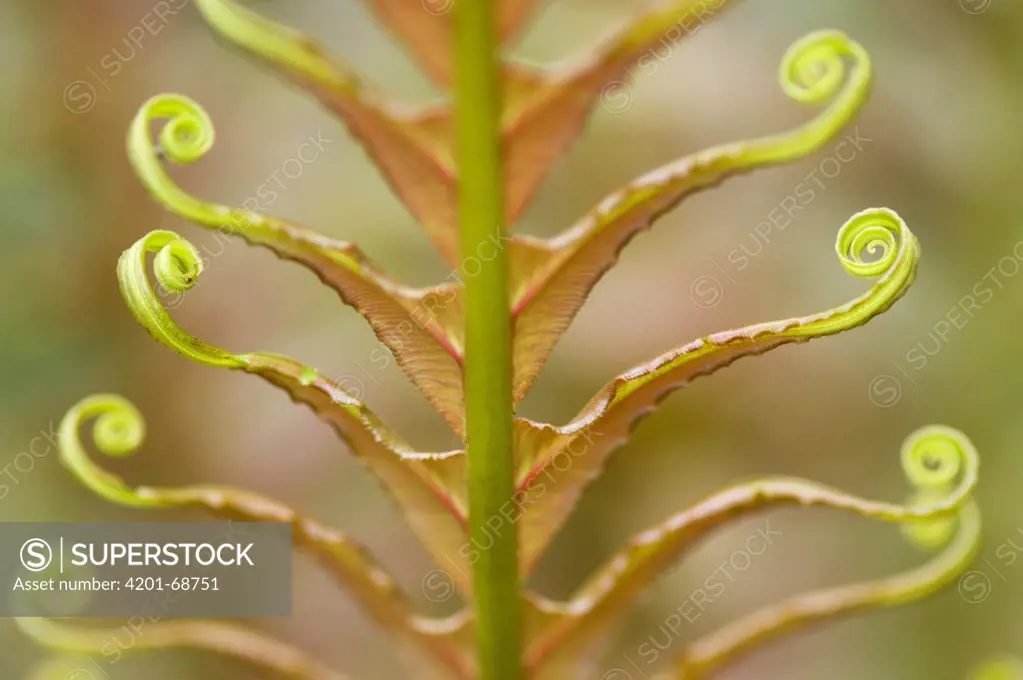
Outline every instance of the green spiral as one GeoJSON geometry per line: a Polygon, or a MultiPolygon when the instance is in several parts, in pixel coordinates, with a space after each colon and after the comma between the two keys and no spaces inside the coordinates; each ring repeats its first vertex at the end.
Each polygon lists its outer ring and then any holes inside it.
{"type": "Polygon", "coordinates": [[[174,232],[163,230],[157,230],[149,233],[122,254],[118,262],[117,273],[122,294],[134,317],[155,339],[186,357],[206,365],[233,368],[245,367],[246,363],[242,358],[187,334],[174,321],[161,302],[149,279],[147,271],[147,253],[155,253],[154,270],[158,281],[163,289],[182,293],[195,285],[203,268],[202,257],[195,247],[174,232]]]}
{"type": "Polygon", "coordinates": [[[840,31],[826,30],[811,33],[794,43],[788,50],[781,63],[779,78],[782,86],[787,95],[799,102],[812,104],[829,100],[837,94],[849,75],[848,60],[852,59],[855,63],[853,90],[869,82],[871,75],[871,66],[869,56],[863,48],[840,31]]]}
{"type": "Polygon", "coordinates": [[[151,98],[142,105],[129,129],[127,140],[128,156],[140,180],[156,201],[172,212],[196,223],[228,233],[238,233],[247,237],[252,230],[265,231],[267,218],[248,209],[233,208],[201,200],[189,194],[176,185],[164,168],[164,159],[177,164],[186,165],[198,161],[212,148],[215,138],[213,122],[208,114],[197,102],[181,94],[164,93],[151,98]],[[156,121],[163,122],[157,136],[153,135],[152,125],[156,121]]]}
{"type": "Polygon", "coordinates": [[[165,504],[154,497],[142,496],[117,476],[96,465],[90,458],[79,436],[79,431],[85,422],[94,418],[93,441],[98,450],[107,455],[121,457],[132,454],[138,450],[145,438],[145,423],[141,414],[133,404],[121,396],[113,394],[99,394],[85,398],[70,409],[62,420],[59,430],[59,449],[61,461],[83,485],[102,497],[119,504],[136,507],[157,507],[165,504]]]}
{"type": "Polygon", "coordinates": [[[803,104],[818,105],[829,102],[828,108],[812,120],[790,132],[732,146],[738,149],[737,159],[739,167],[786,163],[802,157],[820,148],[829,140],[833,138],[850,122],[869,96],[873,80],[873,73],[869,55],[863,47],[841,32],[829,30],[810,33],[791,46],[781,62],[780,71],[780,83],[783,90],[790,98],[803,104]]]}
{"type": "Polygon", "coordinates": [[[880,276],[893,267],[897,260],[899,252],[899,244],[903,239],[911,237],[903,221],[894,211],[884,208],[876,208],[860,212],[849,219],[839,231],[836,244],[836,250],[843,266],[850,274],[862,278],[871,278],[880,276]],[[866,254],[873,257],[865,259],[866,254]]]}
{"type": "MultiPolygon", "coordinates": [[[[901,451],[901,460],[903,469],[910,483],[922,490],[945,489],[954,482],[964,468],[964,462],[980,460],[975,447],[963,433],[950,427],[938,425],[930,425],[914,431],[906,440],[901,451]]],[[[967,469],[975,469],[975,465],[966,465],[967,469]]]]}
{"type": "MultiPolygon", "coordinates": [[[[979,456],[971,441],[961,432],[947,426],[931,425],[917,430],[906,439],[901,450],[902,467],[908,480],[917,490],[910,498],[910,505],[925,507],[940,503],[957,493],[955,483],[958,478],[964,478],[960,488],[974,488],[979,466],[979,456]]],[[[909,541],[922,548],[932,550],[942,547],[954,536],[959,522],[958,516],[942,516],[930,520],[902,525],[903,532],[909,541]]]]}

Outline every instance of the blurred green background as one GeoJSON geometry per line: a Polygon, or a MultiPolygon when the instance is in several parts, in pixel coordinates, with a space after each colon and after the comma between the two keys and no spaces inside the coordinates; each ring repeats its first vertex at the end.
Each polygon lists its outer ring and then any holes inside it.
{"type": "MultiPolygon", "coordinates": [[[[585,133],[554,171],[518,229],[538,235],[556,234],[614,189],[644,171],[710,145],[790,128],[813,114],[786,99],[776,84],[777,63],[790,42],[818,28],[842,28],[871,51],[877,73],[875,93],[848,133],[864,140],[853,155],[834,146],[800,163],[743,177],[688,200],[629,247],[564,337],[521,412],[556,424],[570,419],[608,378],[677,344],[716,330],[835,307],[865,289],[838,266],[832,246],[837,229],[855,211],[882,204],[900,212],[923,244],[918,283],[890,312],[855,332],[745,360],[676,394],[642,425],[589,491],[533,580],[544,593],[562,598],[634,533],[735,479],[773,473],[806,476],[870,497],[899,500],[906,494],[897,451],[906,434],[936,421],[967,431],[984,456],[980,501],[988,529],[980,570],[990,585],[980,603],[951,590],[922,604],[830,624],[759,650],[723,675],[727,678],[958,679],[992,653],[1023,652],[1023,568],[995,555],[1010,539],[1023,546],[1023,461],[1023,377],[1014,332],[1023,307],[1022,191],[1023,3],[1011,0],[749,0],[659,57],[632,85],[630,107],[598,107],[585,133]],[[785,228],[759,226],[815,171],[822,185],[785,228]],[[969,316],[954,311],[970,293],[979,301],[969,316]]],[[[132,399],[146,415],[150,436],[141,454],[109,465],[135,483],[227,482],[269,494],[342,528],[368,545],[427,609],[446,613],[420,595],[420,580],[433,566],[378,487],[315,416],[253,378],[194,365],[151,340],[133,321],[118,293],[114,267],[119,253],[150,229],[171,228],[217,253],[218,240],[152,204],[124,158],[124,132],[140,104],[153,94],[175,90],[202,102],[217,124],[218,143],[205,160],[175,175],[194,194],[238,206],[309,138],[322,133],[332,144],[280,193],[269,212],[357,243],[392,275],[416,286],[440,281],[449,271],[344,128],[312,100],[217,40],[189,5],[137,49],[125,37],[151,7],[121,0],[8,0],[0,5],[0,49],[4,63],[0,133],[0,466],[9,492],[0,500],[2,521],[147,519],[94,498],[60,467],[54,452],[14,468],[15,457],[85,394],[113,391],[132,399]],[[121,69],[94,79],[116,48],[121,69]],[[81,80],[95,89],[87,102],[67,89],[81,80]]],[[[302,269],[232,241],[173,314],[191,333],[234,351],[268,350],[295,356],[331,375],[358,377],[370,407],[423,451],[454,444],[441,421],[394,367],[367,375],[358,368],[378,345],[364,321],[302,269]]],[[[768,515],[777,538],[665,652],[755,607],[806,589],[895,572],[927,559],[890,527],[822,510],[785,510],[768,515]]],[[[401,678],[387,641],[308,560],[297,558],[294,619],[259,623],[358,678],[401,678]]],[[[428,102],[438,95],[357,0],[255,2],[256,9],[315,36],[381,86],[410,102],[428,102]]],[[[613,669],[662,632],[660,626],[765,521],[761,518],[721,532],[656,585],[602,665],[613,669]]],[[[641,6],[634,0],[548,0],[514,54],[532,62],[554,61],[585,48],[641,6]]],[[[263,674],[205,653],[160,653],[108,667],[109,678],[254,678],[263,674]]],[[[47,657],[0,620],[0,678],[20,678],[47,657]]]]}

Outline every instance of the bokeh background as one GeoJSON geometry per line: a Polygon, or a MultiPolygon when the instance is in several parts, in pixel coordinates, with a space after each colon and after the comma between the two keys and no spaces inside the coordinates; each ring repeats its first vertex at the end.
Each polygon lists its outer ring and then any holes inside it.
{"type": "MultiPolygon", "coordinates": [[[[950,589],[925,603],[830,624],[762,649],[724,673],[727,678],[959,679],[993,653],[1023,653],[1023,565],[1006,563],[1023,543],[1023,382],[1016,333],[1023,306],[1022,229],[1023,4],[1015,0],[748,0],[659,57],[632,85],[630,106],[598,107],[585,133],[553,172],[519,230],[545,236],[566,227],[606,194],[650,168],[709,145],[790,128],[812,114],[786,99],[776,85],[777,62],[791,42],[813,29],[839,27],[868,47],[877,71],[875,93],[848,133],[866,139],[850,161],[836,161],[834,145],[799,163],[736,179],[687,201],[629,247],[562,340],[521,411],[532,418],[564,423],[610,376],[671,347],[714,330],[826,309],[864,290],[837,264],[832,241],[851,213],[879,204],[898,210],[919,237],[924,253],[917,285],[891,311],[859,330],[737,364],[674,395],[641,428],[592,487],[536,574],[534,586],[563,598],[631,535],[727,483],[767,473],[802,475],[875,498],[904,498],[897,448],[920,425],[939,421],[967,431],[982,453],[986,548],[977,568],[991,580],[983,598],[950,589]],[[757,227],[816,170],[824,185],[785,229],[757,227]],[[984,281],[991,292],[979,309],[948,331],[945,316],[984,281]]],[[[443,423],[396,369],[361,371],[377,342],[362,320],[304,270],[236,241],[226,245],[152,204],[125,161],[124,134],[140,103],[157,92],[181,91],[209,108],[219,140],[207,159],[175,175],[195,194],[238,206],[309,138],[321,134],[332,142],[280,193],[269,212],[355,242],[396,277],[419,286],[441,280],[449,271],[344,128],[309,98],[214,38],[190,5],[135,50],[125,37],[151,7],[121,0],[8,0],[0,5],[0,121],[0,462],[9,490],[0,503],[2,521],[147,519],[96,499],[61,469],[54,451],[17,470],[13,459],[81,397],[101,390],[125,394],[143,410],[150,435],[142,453],[110,466],[137,483],[219,482],[257,489],[337,525],[367,544],[429,611],[451,612],[458,603],[432,604],[419,591],[431,562],[384,496],[323,423],[257,379],[191,364],[150,339],[135,323],[119,296],[114,270],[119,253],[151,228],[172,228],[220,255],[174,314],[191,333],[236,351],[269,350],[295,356],[329,374],[358,377],[371,408],[424,451],[453,445],[443,423]],[[93,76],[116,48],[122,68],[102,85],[93,76]],[[91,104],[64,97],[76,80],[96,86],[91,104]]],[[[755,607],[803,590],[897,571],[927,559],[892,527],[823,510],[785,510],[766,516],[779,536],[664,652],[755,607]]],[[[401,678],[388,642],[307,560],[297,559],[293,619],[257,622],[359,678],[401,678]]],[[[259,11],[314,35],[375,82],[411,102],[428,102],[438,95],[357,0],[254,2],[259,11]]],[[[664,644],[663,621],[765,522],[762,517],[717,534],[657,584],[603,662],[612,669],[654,636],[664,644]]],[[[641,6],[636,0],[548,0],[514,54],[533,62],[555,61],[584,49],[641,6]]],[[[229,660],[192,652],[139,656],[106,669],[113,680],[265,677],[229,660]]],[[[0,678],[23,678],[48,657],[0,620],[0,678]]]]}

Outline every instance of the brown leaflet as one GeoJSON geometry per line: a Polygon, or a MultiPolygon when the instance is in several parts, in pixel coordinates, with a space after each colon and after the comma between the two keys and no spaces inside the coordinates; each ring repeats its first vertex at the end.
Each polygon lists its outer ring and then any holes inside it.
{"type": "Polygon", "coordinates": [[[368,408],[322,375],[290,359],[268,354],[240,355],[246,365],[244,370],[258,375],[287,391],[294,401],[307,405],[323,420],[332,426],[352,450],[378,478],[387,492],[393,496],[410,525],[439,564],[455,566],[451,578],[463,592],[472,591],[461,550],[465,542],[467,512],[465,459],[462,451],[439,454],[418,454],[384,426],[368,408]]]}
{"type": "MultiPolygon", "coordinates": [[[[398,366],[458,435],[464,435],[464,399],[462,379],[462,358],[461,287],[454,284],[445,284],[428,289],[414,289],[394,282],[372,264],[356,246],[346,242],[318,239],[314,247],[306,247],[307,242],[298,238],[286,244],[261,241],[257,235],[246,240],[268,247],[283,258],[300,262],[309,268],[326,284],[335,290],[344,302],[356,310],[368,321],[376,336],[394,357],[398,366]]],[[[278,225],[284,224],[272,219],[278,225]]]]}
{"type": "Polygon", "coordinates": [[[503,131],[506,151],[506,185],[509,223],[515,223],[529,204],[536,189],[581,130],[592,108],[609,90],[629,77],[623,71],[658,47],[669,47],[684,36],[693,34],[698,28],[732,4],[731,0],[671,0],[637,18],[595,49],[585,50],[581,58],[563,68],[552,69],[553,75],[533,76],[537,79],[528,98],[503,131]]]}
{"type": "Polygon", "coordinates": [[[536,10],[537,0],[498,0],[499,25],[498,29],[502,45],[515,39],[536,10]]]}
{"type": "MultiPolygon", "coordinates": [[[[454,0],[372,0],[371,7],[381,22],[393,32],[436,84],[446,90],[452,89],[453,79],[452,48],[453,42],[454,0]]],[[[499,0],[497,4],[500,40],[504,43],[514,38],[531,14],[536,0],[499,0]]]]}
{"type": "Polygon", "coordinates": [[[445,284],[428,289],[414,289],[403,286],[391,285],[366,263],[354,246],[350,246],[349,256],[362,266],[361,275],[338,269],[338,279],[350,278],[344,291],[331,280],[325,279],[328,284],[334,285],[345,302],[360,312],[369,322],[375,334],[394,357],[399,367],[460,438],[464,436],[464,397],[462,376],[463,346],[461,285],[445,284]]]}
{"type": "Polygon", "coordinates": [[[221,516],[242,521],[287,522],[292,525],[294,543],[314,556],[319,564],[351,593],[362,609],[400,645],[406,642],[463,678],[467,677],[471,664],[469,651],[452,640],[435,634],[433,621],[414,613],[414,608],[393,578],[365,548],[354,542],[343,533],[297,513],[283,504],[245,490],[210,486],[193,486],[178,489],[139,487],[138,497],[176,506],[197,506],[206,508],[221,516]]]}
{"type": "Polygon", "coordinates": [[[568,328],[596,283],[616,262],[621,251],[635,236],[676,205],[689,193],[717,185],[730,174],[751,170],[733,162],[743,145],[731,145],[684,159],[647,174],[624,189],[609,196],[580,222],[553,239],[533,242],[529,247],[531,265],[512,272],[512,304],[515,323],[515,364],[514,393],[516,401],[524,397],[558,341],[568,328]]]}
{"type": "Polygon", "coordinates": [[[375,164],[384,175],[393,191],[425,229],[429,237],[446,263],[455,268],[460,261],[457,227],[457,174],[451,158],[450,122],[447,113],[439,110],[410,115],[390,111],[385,113],[332,91],[313,87],[313,92],[323,104],[342,117],[352,133],[361,141],[375,164]]]}
{"type": "Polygon", "coordinates": [[[370,7],[381,23],[385,25],[399,40],[410,54],[414,56],[423,69],[436,84],[445,89],[449,89],[453,80],[451,50],[452,33],[451,26],[453,0],[371,0],[370,7]]]}
{"type": "Polygon", "coordinates": [[[404,112],[391,102],[372,92],[348,69],[328,59],[320,45],[297,31],[270,21],[230,0],[197,0],[197,6],[211,26],[227,39],[257,56],[315,96],[328,108],[339,115],[379,167],[395,192],[424,227],[448,263],[456,266],[459,252],[456,228],[456,182],[448,117],[444,111],[404,112]]]}

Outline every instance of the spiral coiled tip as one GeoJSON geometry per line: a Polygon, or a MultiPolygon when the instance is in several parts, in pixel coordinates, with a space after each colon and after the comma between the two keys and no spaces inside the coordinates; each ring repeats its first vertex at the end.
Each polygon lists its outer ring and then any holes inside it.
{"type": "Polygon", "coordinates": [[[922,490],[944,491],[953,485],[964,469],[970,469],[973,473],[979,462],[979,457],[974,446],[962,432],[948,427],[932,425],[918,429],[907,438],[902,446],[901,457],[902,466],[907,478],[915,488],[922,490]]]}
{"type": "Polygon", "coordinates": [[[154,261],[154,271],[159,282],[168,290],[176,292],[183,292],[193,288],[204,268],[204,263],[200,253],[191,243],[183,239],[176,239],[170,241],[157,251],[154,261]]]}
{"type": "Polygon", "coordinates": [[[188,358],[207,365],[240,368],[245,362],[226,351],[189,335],[178,326],[162,303],[161,297],[150,283],[147,271],[147,253],[154,253],[154,272],[162,292],[181,293],[194,286],[205,266],[200,253],[195,247],[172,231],[155,230],[140,239],[123,253],[118,263],[118,278],[123,297],[136,319],[154,338],[188,358]]]}
{"type": "Polygon", "coordinates": [[[118,395],[108,394],[88,397],[69,410],[61,426],[61,454],[65,463],[72,463],[81,450],[80,445],[77,440],[77,431],[84,421],[90,418],[95,418],[92,435],[96,448],[107,455],[121,457],[131,454],[138,450],[144,441],[146,432],[145,422],[141,413],[130,401],[118,395]]]}
{"type": "Polygon", "coordinates": [[[833,98],[841,89],[847,78],[847,57],[856,57],[858,67],[868,62],[865,51],[841,31],[828,30],[811,33],[793,44],[785,54],[780,67],[780,82],[785,93],[796,101],[813,104],[833,98]]]}
{"type": "Polygon", "coordinates": [[[114,502],[133,507],[147,507],[161,505],[160,499],[142,497],[119,477],[97,465],[91,460],[79,436],[79,430],[87,420],[94,419],[92,435],[95,446],[99,451],[109,456],[122,457],[135,453],[144,441],[146,429],[144,418],[135,406],[125,398],[115,394],[100,394],[85,398],[72,407],[61,422],[59,445],[61,463],[71,471],[81,483],[99,495],[114,502]]]}
{"type": "Polygon", "coordinates": [[[179,94],[162,94],[149,99],[141,108],[136,118],[136,136],[133,136],[132,144],[145,144],[152,147],[153,141],[148,129],[149,122],[159,118],[168,119],[160,130],[158,138],[160,149],[165,157],[178,164],[188,164],[196,161],[208,152],[214,143],[215,133],[212,121],[206,111],[194,100],[179,94]]]}
{"type": "MultiPolygon", "coordinates": [[[[966,499],[975,485],[979,466],[979,456],[970,440],[960,431],[944,426],[932,425],[918,429],[905,440],[900,453],[902,468],[908,480],[917,490],[910,500],[910,505],[916,507],[939,507],[955,496],[966,499]],[[961,477],[958,493],[954,487],[961,477]]],[[[903,534],[912,543],[926,550],[936,550],[948,543],[954,535],[959,524],[959,516],[944,514],[925,521],[906,524],[902,527],[903,534]]]]}
{"type": "Polygon", "coordinates": [[[96,420],[93,427],[93,437],[96,447],[107,455],[119,457],[130,455],[139,449],[144,441],[146,432],[145,422],[140,412],[127,400],[120,399],[106,406],[109,410],[99,416],[96,420]]]}
{"type": "Polygon", "coordinates": [[[891,269],[896,262],[900,245],[904,239],[910,238],[907,227],[898,214],[888,208],[873,208],[858,213],[849,219],[839,231],[836,244],[836,250],[843,266],[852,275],[863,278],[870,278],[880,276],[891,269]]]}

